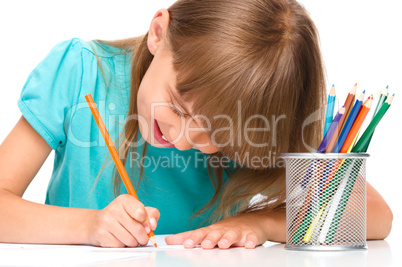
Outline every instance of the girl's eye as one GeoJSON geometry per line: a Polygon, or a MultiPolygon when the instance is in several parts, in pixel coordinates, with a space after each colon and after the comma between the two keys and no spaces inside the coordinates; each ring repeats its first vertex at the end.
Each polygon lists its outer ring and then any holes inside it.
{"type": "Polygon", "coordinates": [[[185,117],[186,115],[184,114],[179,110],[177,108],[174,104],[170,102],[169,105],[170,103],[170,107],[171,109],[174,113],[175,114],[180,117],[185,117]]]}

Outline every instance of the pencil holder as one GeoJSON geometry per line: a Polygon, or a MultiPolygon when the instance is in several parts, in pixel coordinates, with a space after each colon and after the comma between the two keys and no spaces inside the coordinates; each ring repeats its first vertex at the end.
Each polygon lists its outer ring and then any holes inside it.
{"type": "Polygon", "coordinates": [[[348,154],[322,153],[288,153],[281,155],[286,165],[286,225],[287,229],[286,248],[297,250],[337,250],[366,249],[366,161],[368,154],[352,153],[348,154]]]}

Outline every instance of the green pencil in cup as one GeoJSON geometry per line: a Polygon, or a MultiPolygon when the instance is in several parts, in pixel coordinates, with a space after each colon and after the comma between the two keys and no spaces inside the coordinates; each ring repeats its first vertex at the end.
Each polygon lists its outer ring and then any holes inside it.
{"type": "MultiPolygon", "coordinates": [[[[385,102],[387,100],[388,92],[388,85],[385,90],[382,92],[381,93],[380,97],[376,106],[375,110],[374,110],[372,119],[372,121],[379,110],[385,102]]],[[[369,144],[373,135],[373,133],[372,132],[368,141],[364,147],[362,151],[367,151],[369,144]]]]}
{"type": "Polygon", "coordinates": [[[389,108],[392,103],[395,94],[392,95],[392,96],[388,98],[384,104],[381,107],[373,119],[370,123],[357,143],[353,148],[351,152],[354,153],[366,152],[365,150],[367,149],[368,145],[370,142],[372,134],[373,134],[376,127],[382,118],[389,108]]]}

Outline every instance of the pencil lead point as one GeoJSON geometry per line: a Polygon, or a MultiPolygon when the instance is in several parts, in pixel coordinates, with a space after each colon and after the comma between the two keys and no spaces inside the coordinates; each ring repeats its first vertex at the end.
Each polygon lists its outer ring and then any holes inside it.
{"type": "Polygon", "coordinates": [[[357,86],[357,84],[356,82],[354,86],[357,86]]]}
{"type": "Polygon", "coordinates": [[[388,89],[388,85],[387,84],[386,89],[388,89]]]}
{"type": "Polygon", "coordinates": [[[363,94],[365,94],[366,90],[365,91],[364,89],[363,94]]]}

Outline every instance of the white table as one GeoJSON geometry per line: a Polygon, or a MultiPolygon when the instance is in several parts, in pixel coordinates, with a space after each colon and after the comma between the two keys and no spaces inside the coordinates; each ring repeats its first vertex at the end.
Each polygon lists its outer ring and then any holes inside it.
{"type": "MultiPolygon", "coordinates": [[[[323,267],[340,266],[345,267],[370,266],[377,267],[402,266],[401,256],[402,251],[391,251],[391,242],[383,241],[368,241],[368,250],[338,251],[328,252],[320,251],[316,252],[310,251],[296,251],[284,249],[284,244],[267,242],[263,245],[255,249],[233,248],[225,250],[216,249],[210,250],[204,250],[200,248],[192,249],[184,249],[180,246],[167,247],[162,245],[157,249],[150,247],[104,249],[90,246],[61,246],[22,244],[0,244],[0,266],[56,266],[111,266],[115,267],[126,266],[214,266],[218,267],[225,266],[244,266],[248,267],[261,266],[295,266],[299,267],[304,266],[309,267],[318,266],[323,267]]],[[[159,235],[158,243],[162,243],[163,237],[159,235]]]]}

